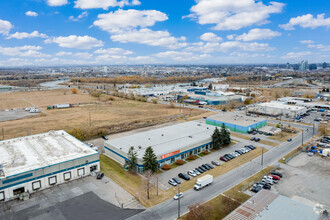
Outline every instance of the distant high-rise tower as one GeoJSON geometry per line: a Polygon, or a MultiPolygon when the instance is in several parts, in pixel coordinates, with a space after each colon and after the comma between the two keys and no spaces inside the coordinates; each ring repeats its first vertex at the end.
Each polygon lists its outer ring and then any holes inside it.
{"type": "Polygon", "coordinates": [[[304,71],[308,69],[308,62],[306,59],[305,61],[301,61],[299,65],[298,63],[299,67],[300,72],[301,71],[304,71]]]}

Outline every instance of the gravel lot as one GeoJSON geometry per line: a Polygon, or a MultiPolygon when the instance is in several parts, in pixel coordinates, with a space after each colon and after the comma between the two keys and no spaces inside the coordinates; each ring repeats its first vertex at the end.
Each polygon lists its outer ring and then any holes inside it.
{"type": "Polygon", "coordinates": [[[20,119],[28,117],[32,117],[40,114],[38,113],[31,113],[27,111],[23,110],[12,110],[8,111],[0,111],[0,122],[2,121],[6,121],[20,119]]]}
{"type": "Polygon", "coordinates": [[[330,199],[329,195],[330,189],[330,168],[329,170],[330,162],[330,158],[322,158],[318,156],[309,157],[306,153],[302,153],[289,161],[287,165],[281,165],[283,176],[279,182],[273,187],[281,194],[299,201],[312,206],[317,210],[318,209],[322,210],[325,209],[330,210],[330,199]]]}

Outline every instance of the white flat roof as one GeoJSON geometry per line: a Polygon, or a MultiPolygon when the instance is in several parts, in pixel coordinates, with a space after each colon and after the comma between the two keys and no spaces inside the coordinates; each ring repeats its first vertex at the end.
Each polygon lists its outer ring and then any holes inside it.
{"type": "Polygon", "coordinates": [[[284,104],[280,102],[265,102],[267,103],[262,103],[258,104],[258,106],[267,107],[282,109],[297,111],[298,110],[302,110],[306,108],[304,107],[303,107],[291,105],[284,104]]]}
{"type": "Polygon", "coordinates": [[[5,177],[10,176],[48,166],[91,155],[98,153],[63,130],[58,131],[51,131],[46,133],[17,138],[8,140],[0,141],[0,164],[3,165],[5,177]]]}
{"type": "Polygon", "coordinates": [[[225,112],[227,113],[222,113],[210,116],[207,119],[223,122],[228,123],[234,124],[242,126],[248,126],[253,125],[262,121],[266,120],[266,119],[262,117],[258,117],[246,116],[241,114],[237,114],[230,112],[225,112]]]}
{"type": "Polygon", "coordinates": [[[104,145],[113,147],[119,149],[124,152],[127,153],[130,147],[133,146],[137,152],[138,158],[142,158],[145,152],[145,149],[149,146],[151,146],[158,158],[159,157],[167,153],[168,153],[198,145],[198,144],[202,145],[206,140],[210,139],[215,127],[204,123],[199,122],[195,121],[191,121],[147,131],[137,133],[127,136],[115,139],[106,141],[104,145]],[[141,148],[140,150],[139,145],[141,148]]]}

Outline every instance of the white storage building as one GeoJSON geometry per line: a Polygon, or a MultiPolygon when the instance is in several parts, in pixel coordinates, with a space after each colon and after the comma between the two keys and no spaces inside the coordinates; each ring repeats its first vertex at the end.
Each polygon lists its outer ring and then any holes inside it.
{"type": "Polygon", "coordinates": [[[61,129],[60,131],[51,131],[47,133],[17,138],[8,140],[0,141],[0,162],[1,166],[0,177],[0,201],[5,201],[13,199],[24,193],[31,193],[63,183],[89,175],[93,172],[97,172],[100,168],[99,159],[99,154],[95,151],[87,146],[83,143],[61,129]]]}
{"type": "Polygon", "coordinates": [[[294,118],[305,113],[306,113],[307,109],[308,108],[304,107],[292,105],[283,104],[282,102],[268,102],[266,103],[261,103],[248,108],[248,111],[251,113],[268,116],[272,116],[276,117],[281,116],[290,118],[294,118]]]}
{"type": "Polygon", "coordinates": [[[123,165],[125,165],[128,160],[127,155],[130,147],[133,146],[137,152],[138,160],[137,166],[139,172],[143,171],[143,156],[147,147],[151,146],[153,149],[157,157],[157,161],[159,168],[166,164],[174,163],[177,159],[185,159],[190,155],[197,154],[212,147],[211,144],[212,141],[211,136],[214,132],[215,126],[207,125],[204,123],[194,121],[190,121],[165,127],[150,130],[106,141],[104,147],[106,155],[123,165]]]}

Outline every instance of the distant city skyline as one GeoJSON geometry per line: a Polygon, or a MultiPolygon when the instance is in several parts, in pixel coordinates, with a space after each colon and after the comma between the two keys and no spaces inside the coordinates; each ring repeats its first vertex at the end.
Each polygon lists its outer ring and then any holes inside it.
{"type": "MultiPolygon", "coordinates": [[[[313,1],[303,0],[268,1],[240,0],[192,0],[188,1],[160,0],[155,1],[147,0],[26,0],[11,0],[0,2],[0,67],[40,66],[91,65],[124,65],[147,64],[234,64],[283,63],[297,64],[306,59],[310,63],[321,63],[330,61],[330,19],[329,14],[330,2],[326,0],[313,1]]],[[[307,63],[299,67],[305,70],[307,63]]]]}

